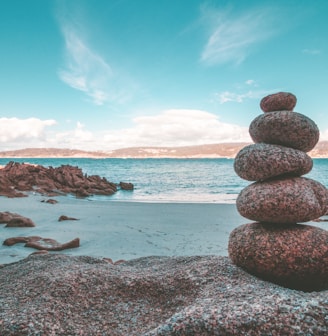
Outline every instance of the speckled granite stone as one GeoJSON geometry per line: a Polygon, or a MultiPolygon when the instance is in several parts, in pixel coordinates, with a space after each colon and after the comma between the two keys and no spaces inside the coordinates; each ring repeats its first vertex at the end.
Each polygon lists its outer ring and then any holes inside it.
{"type": "Polygon", "coordinates": [[[278,145],[275,145],[260,143],[247,146],[240,150],[235,159],[234,164],[235,172],[242,178],[251,181],[256,181],[263,180],[284,174],[288,174],[296,176],[301,176],[311,171],[313,164],[312,158],[302,151],[278,145]]]}
{"type": "Polygon", "coordinates": [[[265,97],[261,100],[260,105],[262,111],[266,112],[279,111],[284,110],[293,111],[297,101],[296,96],[290,93],[286,92],[277,92],[279,93],[272,94],[265,97]]]}
{"type": "Polygon", "coordinates": [[[262,142],[270,144],[276,144],[301,150],[307,152],[314,148],[319,139],[319,130],[316,124],[309,118],[302,114],[296,112],[282,111],[276,111],[274,112],[261,114],[252,121],[249,128],[249,132],[251,137],[255,143],[260,143],[262,142]]]}
{"type": "Polygon", "coordinates": [[[308,225],[295,224],[288,227],[281,227],[271,224],[252,223],[239,226],[231,232],[229,242],[229,255],[233,263],[252,274],[264,279],[289,288],[307,291],[311,291],[328,289],[328,231],[308,225]]]}
{"type": "Polygon", "coordinates": [[[273,179],[262,182],[256,182],[251,184],[242,190],[238,196],[236,202],[237,208],[240,214],[248,219],[261,222],[278,223],[283,223],[287,224],[301,222],[306,222],[320,217],[327,212],[328,202],[328,189],[317,181],[303,177],[294,177],[290,178],[273,179]]]}

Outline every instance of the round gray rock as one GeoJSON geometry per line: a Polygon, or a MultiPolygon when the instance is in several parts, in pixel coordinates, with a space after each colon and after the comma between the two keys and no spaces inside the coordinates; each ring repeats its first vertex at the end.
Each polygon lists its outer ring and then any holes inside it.
{"type": "Polygon", "coordinates": [[[287,224],[301,222],[307,222],[322,216],[328,211],[328,189],[317,181],[303,177],[294,177],[290,178],[273,179],[262,182],[255,182],[243,189],[238,196],[236,201],[237,209],[242,216],[251,220],[262,222],[287,224]]]}
{"type": "Polygon", "coordinates": [[[249,128],[249,132],[251,137],[255,143],[260,143],[262,142],[270,144],[276,144],[294,148],[307,152],[314,148],[319,139],[319,130],[316,124],[311,119],[300,113],[287,111],[277,111],[273,112],[261,114],[252,121],[249,128]]]}
{"type": "Polygon", "coordinates": [[[305,152],[291,148],[282,146],[262,143],[258,143],[247,146],[240,150],[235,159],[234,164],[235,172],[242,178],[251,181],[258,181],[263,180],[284,174],[288,174],[296,176],[301,176],[311,171],[313,164],[312,158],[305,153],[305,152]]]}
{"type": "Polygon", "coordinates": [[[279,111],[284,110],[292,111],[293,110],[295,106],[297,101],[296,96],[291,93],[287,92],[277,92],[279,93],[272,94],[265,97],[261,100],[260,105],[261,109],[265,112],[279,111]]]}
{"type": "Polygon", "coordinates": [[[313,226],[297,224],[287,227],[283,227],[272,224],[251,223],[240,226],[233,230],[230,235],[228,248],[230,257],[233,263],[252,274],[264,279],[289,288],[305,291],[314,291],[328,289],[328,231],[313,226]]]}

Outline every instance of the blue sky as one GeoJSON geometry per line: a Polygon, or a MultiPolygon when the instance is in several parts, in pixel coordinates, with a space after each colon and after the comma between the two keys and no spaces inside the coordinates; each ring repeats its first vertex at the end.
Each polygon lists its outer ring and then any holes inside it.
{"type": "Polygon", "coordinates": [[[295,110],[312,118],[321,129],[321,140],[328,140],[328,41],[327,0],[281,0],[274,1],[256,0],[241,1],[159,0],[1,0],[0,5],[0,112],[0,150],[18,149],[28,147],[55,147],[91,150],[109,150],[117,148],[139,146],[181,146],[225,142],[249,141],[248,125],[260,112],[259,103],[262,97],[280,91],[294,92],[298,100],[295,110]]]}

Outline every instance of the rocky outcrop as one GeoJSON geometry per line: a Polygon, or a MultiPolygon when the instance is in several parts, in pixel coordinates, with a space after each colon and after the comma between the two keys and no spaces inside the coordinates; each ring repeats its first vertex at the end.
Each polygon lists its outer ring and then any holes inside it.
{"type": "Polygon", "coordinates": [[[0,212],[0,224],[6,224],[5,228],[6,227],[35,227],[35,223],[29,218],[25,217],[15,213],[7,212],[0,212]]]}
{"type": "Polygon", "coordinates": [[[32,191],[49,196],[72,194],[78,197],[86,197],[92,195],[112,195],[117,191],[117,187],[115,183],[110,182],[105,178],[95,175],[89,176],[83,173],[80,168],[67,165],[55,168],[51,167],[46,168],[40,165],[34,165],[21,163],[9,162],[4,168],[0,169],[0,195],[11,197],[17,197],[26,196],[25,192],[32,191]]]}
{"type": "Polygon", "coordinates": [[[269,281],[273,281],[283,286],[304,291],[316,291],[328,288],[328,231],[313,226],[296,224],[287,227],[274,224],[251,223],[240,226],[231,232],[229,243],[229,255],[233,262],[247,270],[251,273],[269,281]]]}
{"type": "Polygon", "coordinates": [[[328,291],[306,293],[278,286],[250,275],[231,263],[228,258],[215,256],[173,257],[152,257],[136,259],[116,265],[92,257],[71,257],[63,255],[48,254],[34,255],[15,263],[3,266],[0,273],[0,306],[4,308],[0,310],[0,335],[108,335],[123,336],[224,335],[288,335],[299,336],[310,335],[323,336],[328,334],[327,318],[328,314],[328,291]]]}
{"type": "Polygon", "coordinates": [[[73,248],[76,248],[80,246],[80,239],[76,238],[68,242],[64,243],[60,243],[53,239],[49,238],[44,238],[37,236],[31,236],[27,237],[17,237],[7,238],[2,245],[11,246],[18,243],[24,243],[26,248],[27,247],[33,248],[44,251],[60,251],[73,248]]]}

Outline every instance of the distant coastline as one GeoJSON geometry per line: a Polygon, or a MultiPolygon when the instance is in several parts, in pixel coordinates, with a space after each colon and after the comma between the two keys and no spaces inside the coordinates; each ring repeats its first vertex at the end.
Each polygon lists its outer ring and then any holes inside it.
{"type": "MultiPolygon", "coordinates": [[[[136,147],[117,149],[109,151],[87,151],[76,149],[44,148],[29,148],[0,152],[0,158],[84,158],[93,158],[97,159],[104,158],[186,158],[234,158],[241,148],[251,143],[239,142],[241,143],[231,143],[209,144],[192,146],[178,147],[136,147]]],[[[320,141],[312,151],[308,153],[312,158],[328,158],[328,141],[320,141]]]]}

